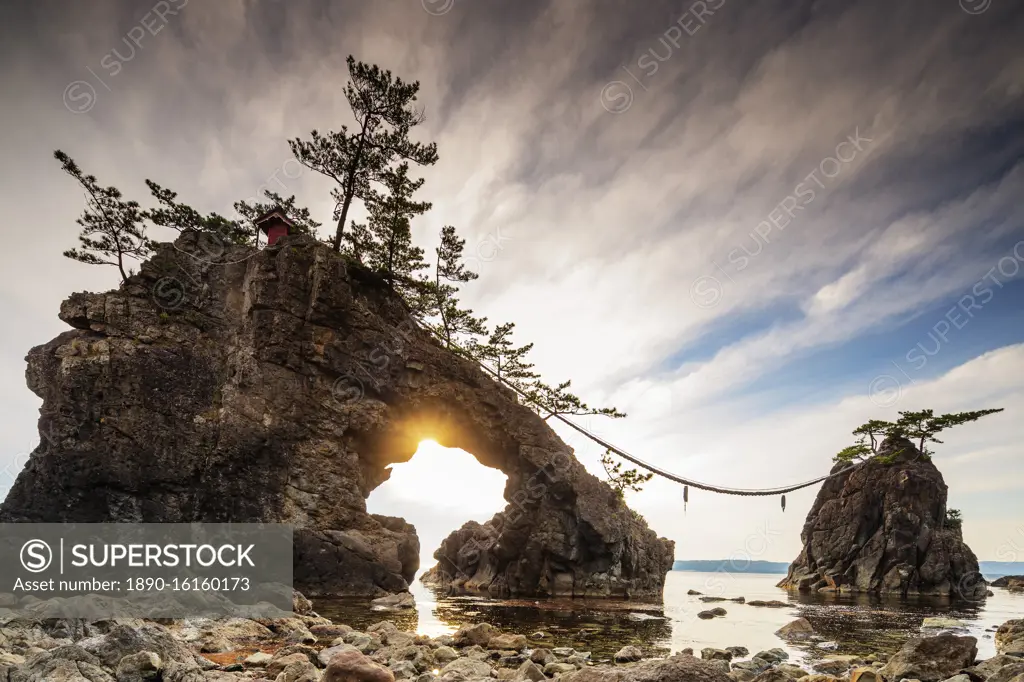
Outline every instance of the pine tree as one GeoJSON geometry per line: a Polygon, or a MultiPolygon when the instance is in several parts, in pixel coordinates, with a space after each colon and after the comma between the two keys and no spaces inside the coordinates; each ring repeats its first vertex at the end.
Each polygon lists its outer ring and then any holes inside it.
{"type": "Polygon", "coordinates": [[[539,380],[532,383],[530,390],[531,406],[546,420],[555,415],[566,415],[581,416],[590,415],[607,416],[613,418],[623,418],[628,415],[620,412],[614,407],[593,408],[586,404],[576,395],[568,391],[571,384],[571,379],[552,387],[539,380]]]}
{"type": "Polygon", "coordinates": [[[296,198],[293,194],[287,198],[281,197],[278,193],[265,190],[264,195],[267,201],[250,203],[243,201],[235,202],[233,206],[238,215],[243,219],[243,227],[252,237],[252,243],[258,244],[260,232],[254,221],[260,216],[275,208],[281,208],[287,216],[295,225],[293,234],[303,234],[314,236],[321,223],[313,220],[308,209],[296,205],[296,198]]]}
{"type": "Polygon", "coordinates": [[[915,412],[911,411],[900,411],[898,420],[894,422],[879,420],[870,420],[853,431],[853,435],[858,437],[854,445],[845,448],[834,456],[833,462],[849,464],[875,459],[883,463],[891,463],[900,452],[898,451],[881,456],[878,449],[885,438],[905,438],[917,441],[917,448],[923,458],[928,459],[934,454],[929,447],[929,443],[942,443],[936,436],[941,432],[952,427],[976,421],[985,416],[1003,411],[1003,408],[957,413],[948,413],[935,417],[933,410],[929,409],[915,412]]]}
{"type": "Polygon", "coordinates": [[[368,231],[372,238],[367,245],[367,263],[382,275],[410,303],[415,299],[422,280],[416,277],[418,272],[428,267],[424,260],[423,248],[413,246],[411,235],[411,220],[429,210],[432,205],[428,202],[416,202],[411,197],[424,183],[424,179],[412,180],[408,177],[409,165],[403,161],[397,168],[386,171],[380,179],[388,193],[372,192],[367,201],[369,214],[368,231]]]}
{"type": "Polygon", "coordinates": [[[457,296],[459,289],[457,285],[477,279],[478,275],[466,269],[462,260],[465,240],[458,237],[453,226],[443,226],[441,233],[441,241],[435,252],[436,256],[434,279],[427,287],[424,302],[422,306],[427,316],[435,319],[427,324],[441,340],[449,350],[458,350],[463,337],[473,338],[486,335],[486,318],[476,318],[471,310],[461,308],[457,296]]]}
{"type": "Polygon", "coordinates": [[[531,371],[534,365],[525,361],[525,357],[533,349],[533,342],[517,348],[513,345],[511,337],[516,323],[507,323],[495,327],[486,344],[472,344],[469,348],[474,357],[491,364],[499,379],[509,382],[527,394],[529,390],[529,382],[539,378],[539,375],[531,371]]]}
{"type": "Polygon", "coordinates": [[[63,252],[64,256],[88,264],[117,266],[123,284],[130,275],[125,269],[125,260],[129,258],[142,261],[152,253],[151,241],[146,237],[144,220],[146,215],[137,202],[124,200],[122,194],[117,188],[100,186],[94,175],[84,175],[78,165],[64,152],[56,150],[53,155],[61,164],[64,171],[78,181],[86,192],[86,207],[76,223],[83,228],[79,236],[80,248],[70,249],[63,252]]]}
{"type": "Polygon", "coordinates": [[[338,132],[330,131],[322,135],[315,129],[308,140],[297,138],[288,142],[298,162],[334,180],[337,186],[331,193],[335,203],[336,230],[332,243],[335,250],[340,252],[346,222],[352,201],[357,198],[365,201],[371,196],[371,183],[379,181],[394,160],[410,161],[422,165],[431,165],[437,161],[436,143],[420,144],[409,140],[410,130],[424,121],[423,113],[414,108],[420,86],[418,81],[407,83],[375,65],[358,62],[350,55],[347,60],[350,76],[344,92],[354,115],[356,126],[351,132],[344,124],[338,132]]]}
{"type": "Polygon", "coordinates": [[[365,223],[358,223],[353,220],[350,230],[344,234],[343,238],[345,245],[344,251],[350,255],[359,263],[366,264],[366,259],[373,248],[373,236],[365,223]]]}
{"type": "Polygon", "coordinates": [[[612,488],[620,499],[624,498],[626,491],[640,492],[644,484],[653,479],[653,473],[646,473],[642,474],[636,469],[622,470],[622,463],[613,459],[611,450],[607,450],[601,457],[601,462],[607,477],[606,481],[612,488]]]}
{"type": "Polygon", "coordinates": [[[238,221],[229,219],[216,213],[211,213],[205,216],[190,206],[177,201],[177,193],[163,187],[148,178],[146,182],[158,204],[158,208],[147,211],[147,216],[155,225],[172,229],[181,232],[189,230],[212,234],[223,243],[246,244],[253,242],[253,231],[238,221]]]}

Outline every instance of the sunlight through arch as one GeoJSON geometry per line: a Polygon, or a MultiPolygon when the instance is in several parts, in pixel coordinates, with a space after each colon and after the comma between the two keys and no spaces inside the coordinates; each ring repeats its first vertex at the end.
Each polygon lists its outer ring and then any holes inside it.
{"type": "Polygon", "coordinates": [[[470,520],[483,523],[505,507],[504,492],[507,476],[499,470],[483,466],[472,454],[457,448],[447,448],[430,439],[420,441],[416,452],[409,462],[390,465],[391,477],[371,492],[366,502],[369,513],[401,517],[415,526],[420,542],[420,574],[434,565],[433,553],[444,538],[470,520]]]}

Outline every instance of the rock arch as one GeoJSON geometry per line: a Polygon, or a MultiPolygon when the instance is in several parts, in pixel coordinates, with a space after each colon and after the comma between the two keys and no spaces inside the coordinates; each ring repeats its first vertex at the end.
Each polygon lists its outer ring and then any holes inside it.
{"type": "Polygon", "coordinates": [[[28,353],[28,386],[44,400],[39,430],[44,437],[0,509],[0,519],[23,521],[270,521],[296,524],[295,575],[297,587],[313,594],[373,594],[404,589],[417,570],[419,547],[414,527],[402,519],[367,514],[364,498],[387,478],[387,465],[409,460],[424,437],[464,450],[507,475],[506,509],[486,524],[467,524],[442,543],[440,582],[505,595],[566,595],[659,597],[673,557],[673,543],[659,538],[600,481],[588,473],[546,423],[472,363],[445,349],[415,324],[401,300],[373,274],[311,239],[289,236],[270,248],[228,247],[213,263],[192,234],[157,248],[157,252],[126,285],[111,293],[74,293],[61,307],[60,318],[75,328],[28,353]]]}

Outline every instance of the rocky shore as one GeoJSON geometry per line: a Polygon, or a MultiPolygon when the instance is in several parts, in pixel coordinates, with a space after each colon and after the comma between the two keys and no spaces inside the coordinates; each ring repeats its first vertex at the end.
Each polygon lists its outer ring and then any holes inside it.
{"type": "MultiPolygon", "coordinates": [[[[382,620],[360,631],[317,615],[309,601],[296,592],[293,618],[251,620],[242,618],[165,620],[116,619],[90,622],[67,619],[38,620],[0,614],[0,682],[228,682],[244,680],[283,682],[391,682],[395,680],[468,682],[498,680],[533,682],[554,679],[570,682],[834,682],[898,682],[903,679],[924,682],[1024,682],[1024,620],[1008,621],[994,633],[998,656],[978,662],[976,638],[947,633],[909,639],[895,655],[831,656],[806,668],[792,663],[782,647],[751,654],[745,647],[686,649],[668,658],[645,659],[639,647],[626,645],[609,660],[596,660],[589,652],[551,645],[550,635],[539,631],[528,636],[501,632],[487,622],[466,626],[451,635],[430,637],[400,630],[392,621],[382,620]]],[[[777,633],[784,639],[798,638],[807,627],[798,620],[777,633]]]]}

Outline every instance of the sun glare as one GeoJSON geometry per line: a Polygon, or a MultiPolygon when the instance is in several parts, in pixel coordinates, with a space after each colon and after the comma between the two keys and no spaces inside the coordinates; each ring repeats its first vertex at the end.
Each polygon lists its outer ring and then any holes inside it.
{"type": "Polygon", "coordinates": [[[445,537],[469,520],[486,521],[495,513],[502,510],[506,504],[503,495],[507,477],[501,471],[481,465],[472,454],[458,448],[446,448],[432,439],[427,438],[420,441],[416,452],[409,462],[392,465],[389,479],[372,492],[367,499],[367,510],[372,513],[403,517],[415,524],[420,538],[422,568],[428,568],[435,563],[431,555],[445,537]]]}

